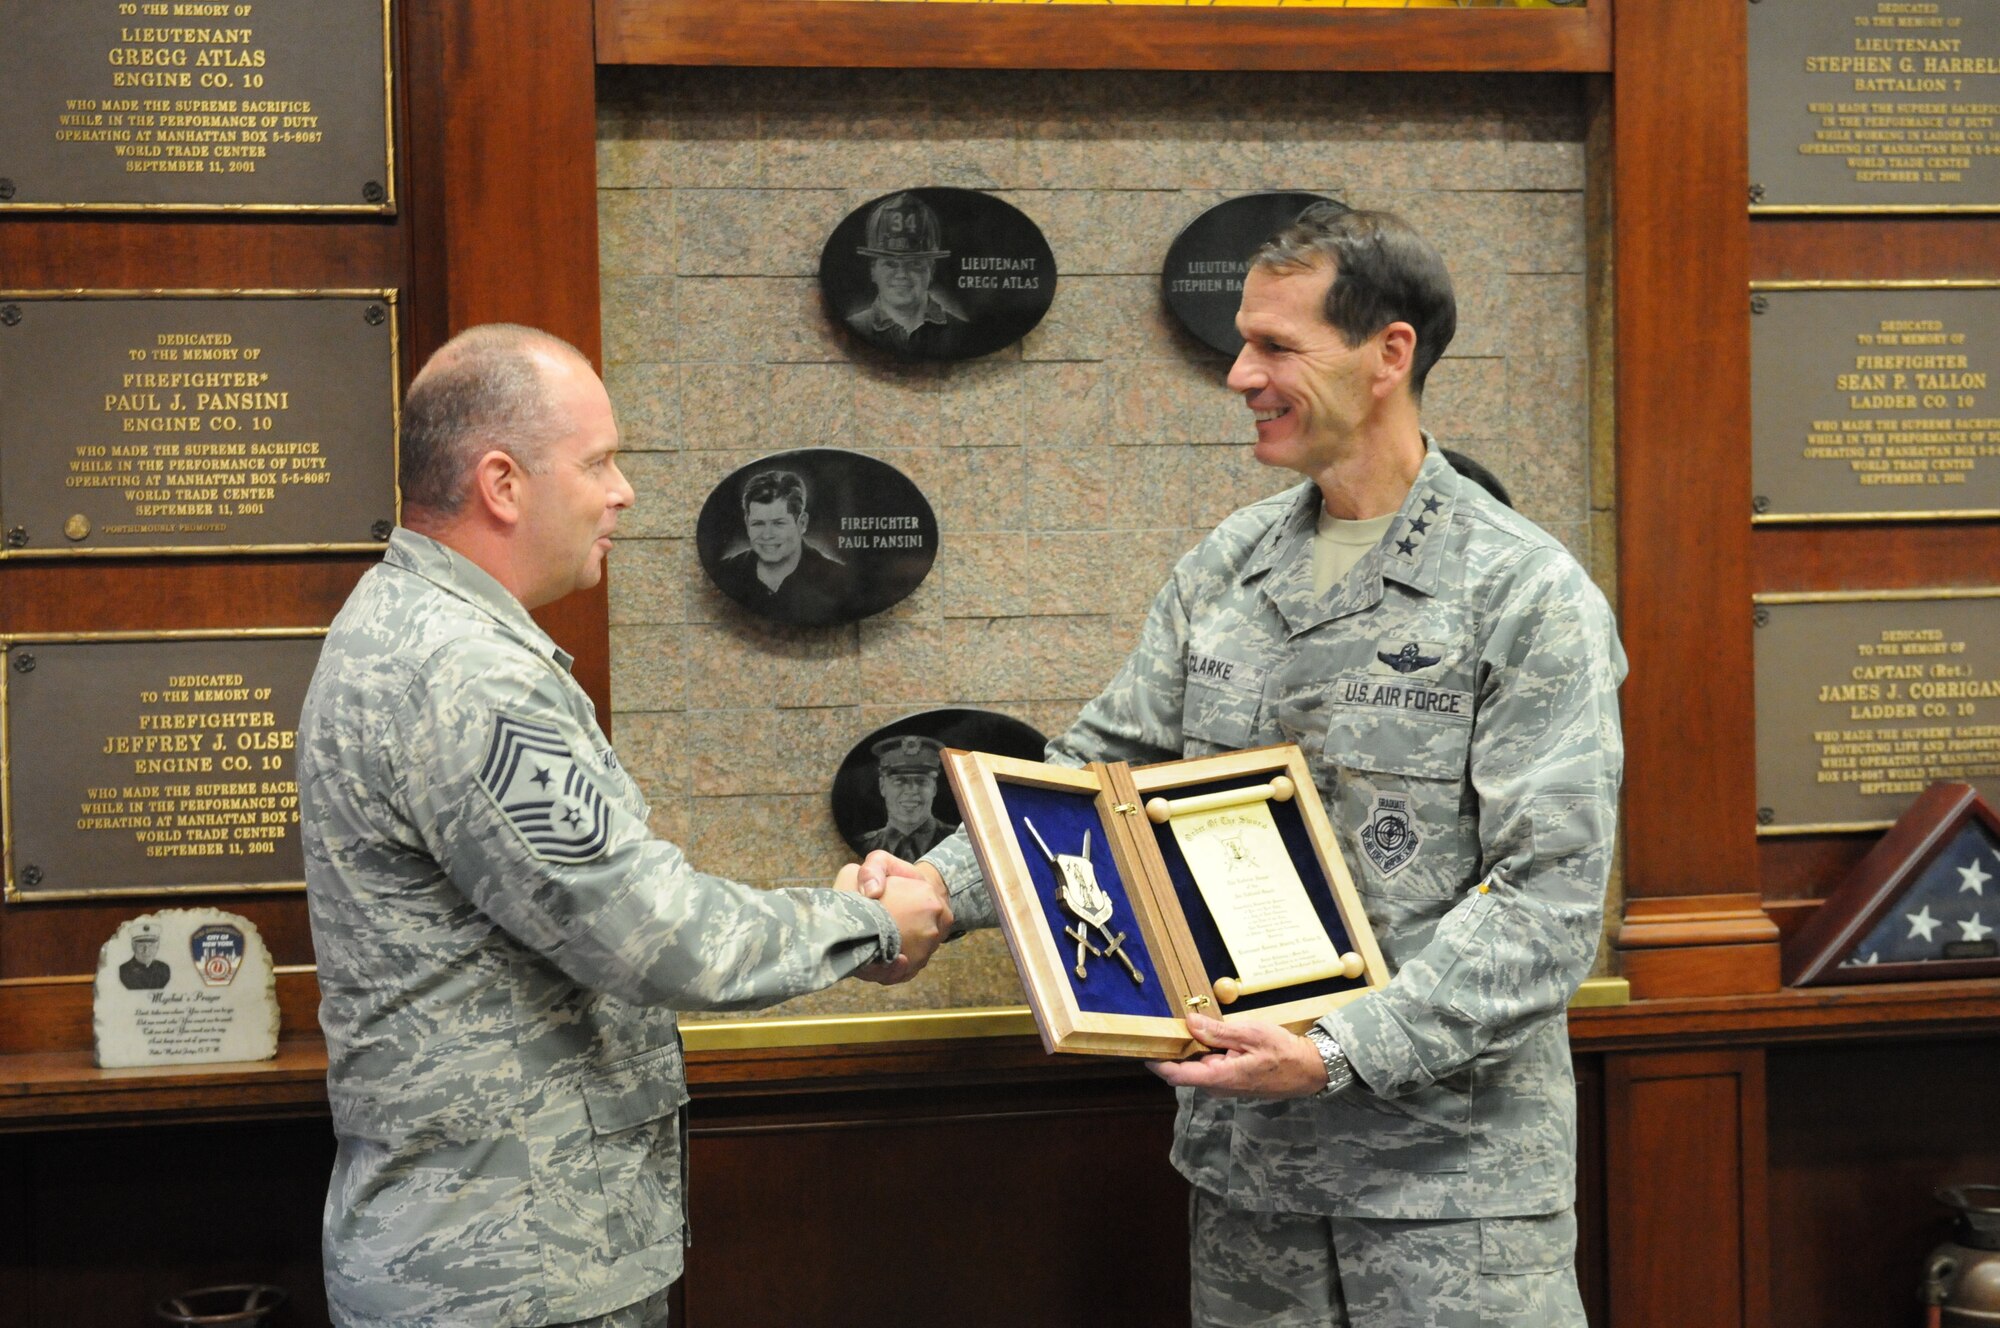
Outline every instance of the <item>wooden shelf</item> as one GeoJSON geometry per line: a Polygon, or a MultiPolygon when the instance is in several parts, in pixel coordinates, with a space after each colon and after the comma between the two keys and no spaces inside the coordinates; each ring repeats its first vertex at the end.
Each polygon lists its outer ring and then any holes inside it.
{"type": "Polygon", "coordinates": [[[1051,69],[1318,70],[1426,72],[1607,72],[1611,66],[1611,0],[1591,0],[1587,7],[1555,9],[1303,9],[1054,4],[1004,5],[873,3],[833,0],[599,0],[595,11],[599,64],[812,67],[1051,69]]]}
{"type": "MultiPolygon", "coordinates": [[[[1572,1009],[1571,1042],[1578,1052],[1669,1051],[1736,1046],[1777,1046],[1813,1042],[1972,1036],[2000,1031],[2000,979],[1789,990],[1766,995],[1641,1001],[1622,1006],[1572,1009]]],[[[318,1116],[326,1113],[324,1046],[316,1037],[282,1041],[276,1060],[161,1070],[96,1070],[87,1052],[34,1052],[0,1055],[0,1132],[318,1116]]],[[[1145,1074],[1137,1063],[1101,1058],[1046,1057],[1033,1037],[1001,1036],[896,1043],[730,1049],[691,1052],[688,1072],[698,1100],[775,1094],[800,1089],[840,1091],[1004,1081],[1074,1082],[1123,1079],[1145,1074]]]]}

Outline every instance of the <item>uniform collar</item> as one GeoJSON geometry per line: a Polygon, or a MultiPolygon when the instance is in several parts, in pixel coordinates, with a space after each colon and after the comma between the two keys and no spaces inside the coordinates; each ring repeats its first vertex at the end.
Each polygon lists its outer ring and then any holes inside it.
{"type": "Polygon", "coordinates": [[[480,610],[538,654],[550,659],[565,671],[572,669],[573,657],[554,642],[534,621],[526,608],[491,575],[443,543],[399,525],[392,533],[383,562],[423,579],[480,610]]]}
{"type": "Polygon", "coordinates": [[[1321,499],[1317,486],[1309,482],[1299,487],[1285,516],[1274,524],[1247,561],[1239,580],[1246,583],[1262,575],[1262,590],[1294,634],[1376,605],[1383,598],[1385,581],[1393,581],[1427,597],[1435,592],[1446,542],[1438,538],[1449,523],[1459,493],[1459,478],[1430,436],[1425,433],[1426,456],[1410,490],[1384,537],[1324,598],[1314,592],[1310,547],[1321,499]]]}
{"type": "Polygon", "coordinates": [[[905,325],[890,315],[879,302],[871,303],[866,310],[869,326],[866,330],[885,332],[898,328],[908,335],[913,334],[925,324],[943,324],[947,322],[947,314],[934,293],[927,295],[921,318],[915,325],[905,325]]]}

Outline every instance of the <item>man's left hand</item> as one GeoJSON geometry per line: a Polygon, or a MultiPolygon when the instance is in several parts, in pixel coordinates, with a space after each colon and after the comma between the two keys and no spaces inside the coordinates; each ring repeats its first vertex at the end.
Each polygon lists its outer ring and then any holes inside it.
{"type": "Polygon", "coordinates": [[[1217,1050],[1200,1058],[1178,1062],[1149,1062],[1149,1069],[1170,1084],[1197,1088],[1218,1097],[1251,1100],[1276,1100],[1310,1096],[1328,1087],[1325,1063],[1312,1041],[1262,1019],[1226,1021],[1191,1012],[1186,1019],[1189,1029],[1200,1042],[1217,1050]]]}

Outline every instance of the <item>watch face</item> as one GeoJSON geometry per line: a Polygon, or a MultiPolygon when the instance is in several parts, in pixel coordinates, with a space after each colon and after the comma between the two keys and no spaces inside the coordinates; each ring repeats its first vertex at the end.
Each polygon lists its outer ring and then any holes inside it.
{"type": "Polygon", "coordinates": [[[904,190],[869,201],[842,220],[825,242],[818,275],[829,313],[866,344],[905,360],[956,361],[989,354],[1019,340],[1037,325],[1053,301],[1058,277],[1053,253],[1036,224],[1017,208],[993,195],[973,190],[937,187],[904,190]]]}
{"type": "Polygon", "coordinates": [[[825,448],[775,454],[746,465],[724,480],[708,497],[696,522],[696,553],[709,577],[732,600],[760,616],[793,625],[820,626],[849,622],[877,613],[908,597],[926,577],[936,557],[939,535],[936,516],[916,485],[887,462],[855,452],[825,448]]]}
{"type": "Polygon", "coordinates": [[[843,838],[858,855],[881,847],[913,861],[959,827],[962,817],[942,771],[942,752],[947,746],[1040,761],[1048,744],[1042,734],[1027,724],[1004,714],[968,708],[948,708],[909,715],[873,731],[854,746],[837,771],[831,793],[833,816],[843,838]]]}
{"type": "Polygon", "coordinates": [[[1234,326],[1250,257],[1266,241],[1293,222],[1311,205],[1325,203],[1345,210],[1345,205],[1321,195],[1301,192],[1266,192],[1230,199],[1207,210],[1185,227],[1168,251],[1162,270],[1162,293],[1170,309],[1193,336],[1215,350],[1234,357],[1243,343],[1234,326]]]}

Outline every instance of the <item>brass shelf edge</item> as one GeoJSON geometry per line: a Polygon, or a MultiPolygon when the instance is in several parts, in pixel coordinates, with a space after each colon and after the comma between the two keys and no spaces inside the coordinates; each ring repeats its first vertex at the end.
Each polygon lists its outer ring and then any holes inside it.
{"type": "Polygon", "coordinates": [[[1760,605],[1865,602],[1965,600],[2000,598],[2000,587],[1951,588],[1947,587],[1897,590],[1823,591],[1793,592],[1759,592],[1752,595],[1752,603],[1760,605]]]}

